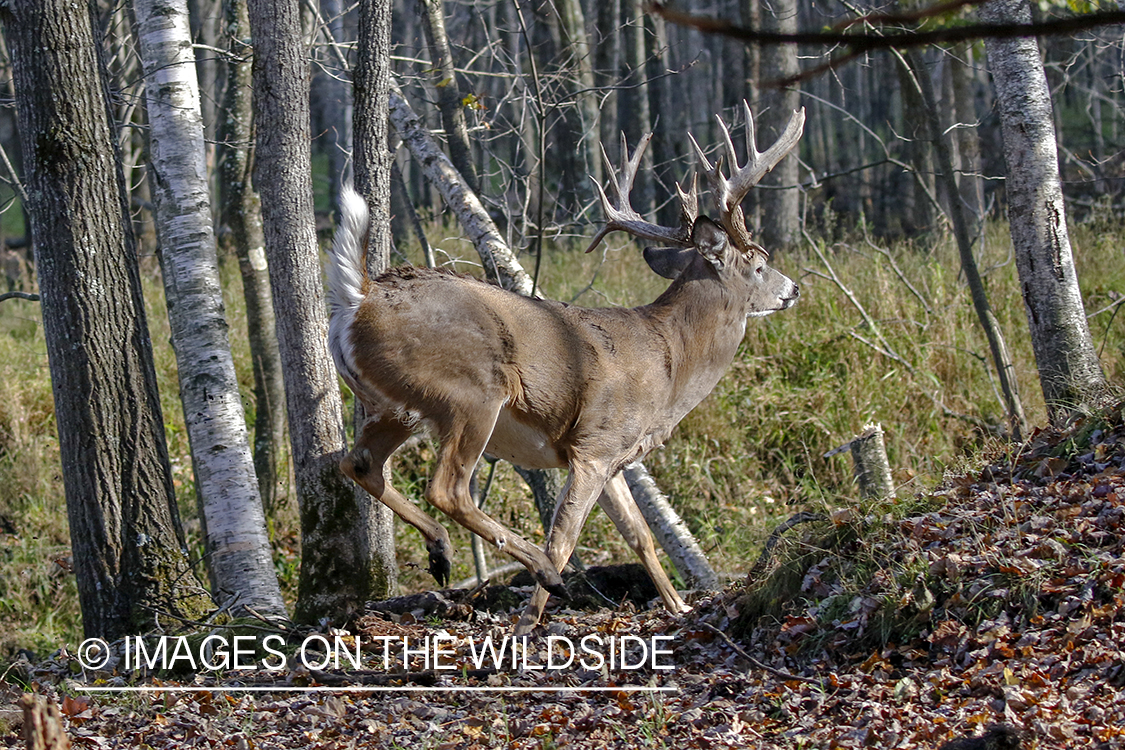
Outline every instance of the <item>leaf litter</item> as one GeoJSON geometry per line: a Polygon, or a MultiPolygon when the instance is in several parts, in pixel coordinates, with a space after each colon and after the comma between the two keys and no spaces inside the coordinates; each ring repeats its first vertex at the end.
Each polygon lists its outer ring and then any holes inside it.
{"type": "MultiPolygon", "coordinates": [[[[1107,414],[1079,420],[1065,430],[1043,430],[990,466],[948,478],[943,485],[906,503],[841,512],[789,542],[787,552],[799,566],[795,587],[747,618],[748,603],[768,582],[748,582],[696,599],[693,612],[681,618],[629,605],[585,613],[556,605],[521,660],[487,666],[478,657],[486,638],[502,643],[517,611],[491,613],[470,608],[457,619],[371,613],[344,630],[322,633],[362,642],[372,669],[309,669],[291,656],[284,668],[207,672],[179,677],[84,673],[66,651],[9,673],[0,704],[14,704],[23,684],[58,701],[71,744],[80,748],[490,748],[617,747],[718,748],[937,748],[948,742],[959,748],[1125,748],[1125,423],[1119,406],[1107,414]],[[662,665],[616,670],[605,660],[548,670],[549,660],[578,654],[546,649],[549,638],[571,648],[585,637],[625,639],[626,664],[638,664],[644,644],[663,643],[662,665]],[[405,638],[419,644],[439,636],[448,670],[435,670],[420,652],[384,662],[380,644],[405,638]],[[121,694],[88,693],[84,687],[126,685],[173,688],[177,691],[121,694]]],[[[24,746],[9,724],[0,747],[24,746]]]]}

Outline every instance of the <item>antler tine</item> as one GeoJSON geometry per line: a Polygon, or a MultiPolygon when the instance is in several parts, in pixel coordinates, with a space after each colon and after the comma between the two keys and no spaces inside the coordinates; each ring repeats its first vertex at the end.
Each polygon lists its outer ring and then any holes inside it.
{"type": "Polygon", "coordinates": [[[675,189],[681,206],[680,214],[681,226],[689,230],[693,225],[698,216],[698,204],[697,175],[693,172],[690,176],[690,181],[686,192],[679,183],[675,183],[675,189]]]}
{"type": "Polygon", "coordinates": [[[621,230],[640,238],[680,246],[689,244],[690,226],[673,229],[648,222],[631,207],[629,197],[644,152],[652,138],[652,132],[642,138],[632,156],[628,157],[628,147],[625,137],[622,133],[622,153],[627,157],[619,175],[602,147],[602,154],[606,164],[609,182],[615,194],[615,201],[611,203],[600,185],[595,185],[606,220],[605,226],[595,235],[586,251],[590,252],[612,231],[621,230]]]}
{"type": "Polygon", "coordinates": [[[752,238],[746,226],[740,203],[752,187],[793,149],[801,137],[805,118],[804,109],[795,111],[782,135],[764,152],[757,152],[754,121],[749,105],[743,101],[746,119],[747,163],[740,168],[728,128],[721,117],[717,116],[722,140],[721,148],[731,166],[731,175],[729,179],[722,174],[722,156],[712,167],[692,137],[692,143],[702,163],[706,166],[713,197],[720,214],[721,222],[736,245],[745,251],[766,252],[752,238]]]}

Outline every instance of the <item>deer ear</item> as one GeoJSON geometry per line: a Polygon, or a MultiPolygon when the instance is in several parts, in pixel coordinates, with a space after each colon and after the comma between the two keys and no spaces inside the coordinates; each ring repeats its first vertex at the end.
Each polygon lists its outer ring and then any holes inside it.
{"type": "Polygon", "coordinates": [[[691,234],[691,240],[696,250],[717,268],[722,268],[729,241],[727,234],[720,226],[705,216],[701,216],[694,223],[691,234]]]}
{"type": "Polygon", "coordinates": [[[659,275],[668,279],[676,279],[691,262],[696,252],[694,248],[680,248],[676,247],[666,248],[646,247],[643,251],[643,257],[651,269],[659,275]]]}

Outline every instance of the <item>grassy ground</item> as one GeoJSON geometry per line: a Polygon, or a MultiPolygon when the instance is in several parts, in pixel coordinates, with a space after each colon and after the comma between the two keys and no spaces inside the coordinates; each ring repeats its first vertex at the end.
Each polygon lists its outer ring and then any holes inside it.
{"type": "MultiPolygon", "coordinates": [[[[802,301],[789,311],[751,322],[735,365],[708,399],[686,418],[667,446],[648,457],[648,467],[702,542],[717,569],[735,575],[750,569],[770,528],[799,509],[847,508],[856,502],[848,454],[823,457],[874,420],[883,424],[902,502],[1001,438],[978,424],[1001,425],[1003,417],[984,343],[951,244],[881,246],[860,236],[776,255],[775,265],[802,283],[802,301]],[[847,288],[879,330],[874,332],[841,287],[847,288]],[[880,334],[898,361],[871,346],[880,334]]],[[[80,639],[80,618],[67,556],[69,544],[40,314],[34,303],[10,300],[0,304],[0,632],[0,655],[21,647],[43,652],[80,639]]],[[[544,295],[591,306],[640,304],[652,300],[665,284],[646,269],[635,247],[613,239],[607,249],[585,255],[583,242],[558,243],[544,259],[541,281],[544,295]]],[[[1087,225],[1074,228],[1075,252],[1094,339],[1109,379],[1122,383],[1125,322],[1116,320],[1116,308],[1099,313],[1125,292],[1119,226],[1087,225]]],[[[1029,418],[1038,425],[1046,420],[1005,226],[991,226],[979,255],[993,306],[1007,336],[1029,418]]],[[[177,491],[189,533],[198,545],[194,491],[158,274],[149,258],[144,261],[150,320],[177,491]]],[[[499,518],[533,540],[541,540],[524,487],[509,468],[500,466],[488,507],[499,518]]],[[[236,267],[230,262],[225,271],[235,354],[249,412],[253,410],[243,308],[236,267]]],[[[596,511],[578,548],[587,563],[629,559],[628,552],[604,516],[596,511]]],[[[290,510],[272,521],[278,571],[290,596],[296,583],[295,514],[290,510]]],[[[400,530],[398,544],[405,590],[430,587],[419,536],[409,528],[400,530]]],[[[425,440],[403,453],[396,468],[398,486],[415,498],[422,490],[433,450],[425,440]]],[[[471,259],[471,248],[448,226],[430,237],[448,257],[471,259]]],[[[468,537],[450,524],[457,550],[454,579],[472,575],[468,537]]]]}

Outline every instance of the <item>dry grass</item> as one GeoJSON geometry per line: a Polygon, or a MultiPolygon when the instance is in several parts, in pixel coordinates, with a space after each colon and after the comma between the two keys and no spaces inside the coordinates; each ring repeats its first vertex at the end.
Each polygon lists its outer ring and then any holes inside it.
{"type": "MultiPolygon", "coordinates": [[[[824,453],[850,439],[868,421],[882,422],[903,502],[955,464],[998,439],[968,421],[945,414],[933,396],[949,411],[998,425],[1003,421],[984,342],[959,271],[956,251],[944,240],[928,250],[901,244],[888,248],[899,270],[861,238],[822,248],[826,258],[903,362],[897,362],[859,340],[874,336],[810,247],[778,256],[774,265],[802,282],[802,302],[791,310],[752,322],[736,362],[712,395],[687,417],[665,448],[649,456],[648,467],[702,542],[717,569],[735,575],[749,570],[769,529],[798,510],[846,507],[856,502],[847,453],[824,459],[824,453]],[[926,303],[908,289],[899,273],[911,282],[926,303]]],[[[8,301],[0,305],[0,601],[1,652],[22,646],[42,650],[79,639],[80,625],[73,580],[55,560],[65,558],[68,542],[45,351],[38,310],[33,303],[8,301]]],[[[666,283],[647,270],[636,247],[617,239],[603,251],[583,255],[584,243],[560,243],[544,259],[540,282],[545,295],[590,306],[639,304],[653,300],[666,283]]],[[[1029,417],[1040,425],[1045,418],[1005,226],[992,226],[980,256],[995,311],[1009,340],[1029,417]]],[[[198,544],[194,490],[162,295],[156,270],[146,263],[146,293],[178,495],[193,546],[198,544]]],[[[1096,313],[1125,291],[1119,226],[1078,226],[1073,240],[1088,311],[1096,313]]],[[[500,519],[536,542],[542,539],[524,485],[508,467],[500,467],[487,507],[500,519]]],[[[1124,366],[1125,320],[1118,320],[1113,309],[1092,317],[1091,329],[1108,377],[1120,384],[1124,366]]],[[[251,377],[237,268],[227,263],[227,306],[245,403],[252,414],[251,377]]],[[[604,516],[596,511],[579,544],[586,563],[629,559],[628,551],[604,516]]],[[[398,537],[403,586],[408,589],[431,587],[419,534],[405,527],[398,537]]],[[[424,440],[402,454],[396,466],[397,486],[420,498],[433,448],[424,440]]],[[[273,521],[278,569],[291,596],[296,579],[295,516],[289,511],[273,521]]],[[[471,249],[451,226],[430,235],[450,257],[471,258],[471,249]]],[[[457,549],[454,579],[472,575],[468,535],[450,525],[457,549]]],[[[507,561],[489,552],[496,565],[507,561]]]]}

